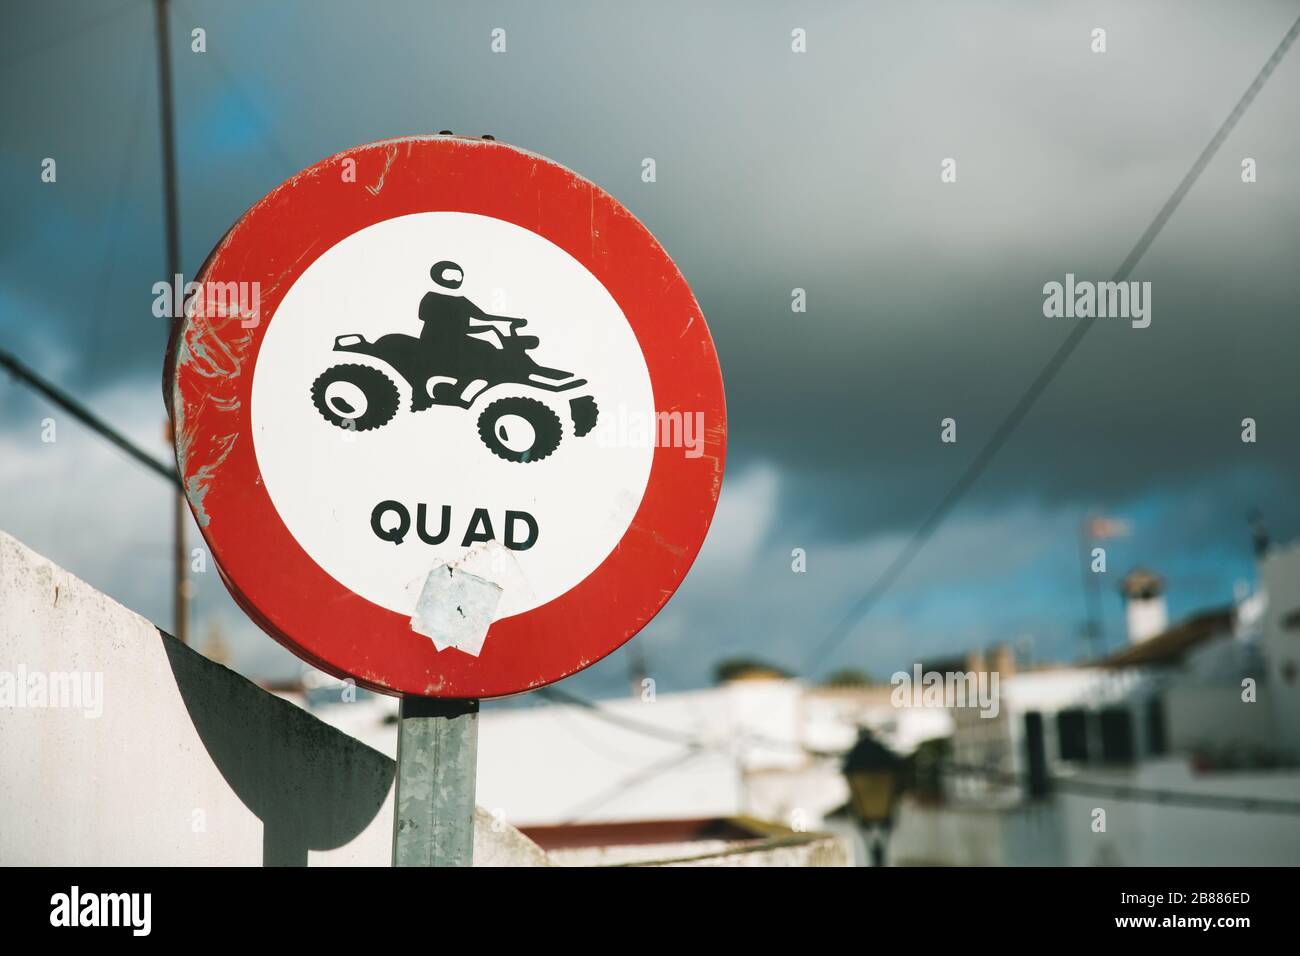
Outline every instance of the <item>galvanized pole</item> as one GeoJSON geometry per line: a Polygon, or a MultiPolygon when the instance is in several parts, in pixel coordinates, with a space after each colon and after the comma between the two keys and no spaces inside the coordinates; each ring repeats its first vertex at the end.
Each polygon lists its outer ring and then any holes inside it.
{"type": "Polygon", "coordinates": [[[472,866],[479,700],[443,700],[405,695],[400,703],[394,812],[393,866],[472,866]]]}

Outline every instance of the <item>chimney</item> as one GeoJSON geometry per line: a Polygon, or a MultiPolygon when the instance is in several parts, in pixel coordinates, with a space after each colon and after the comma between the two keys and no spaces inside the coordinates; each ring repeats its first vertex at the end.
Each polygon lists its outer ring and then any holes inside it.
{"type": "Polygon", "coordinates": [[[1164,593],[1164,580],[1157,575],[1139,567],[1123,579],[1121,590],[1124,597],[1127,629],[1130,644],[1138,644],[1165,631],[1168,624],[1168,619],[1164,593]]]}

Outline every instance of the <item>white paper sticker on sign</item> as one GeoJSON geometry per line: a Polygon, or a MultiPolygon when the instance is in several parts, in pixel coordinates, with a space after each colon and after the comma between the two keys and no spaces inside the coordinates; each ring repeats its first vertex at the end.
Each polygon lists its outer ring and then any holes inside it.
{"type": "Polygon", "coordinates": [[[499,584],[461,568],[439,564],[427,577],[411,621],[411,629],[430,638],[439,652],[451,647],[475,656],[480,653],[501,597],[502,589],[499,584]]]}

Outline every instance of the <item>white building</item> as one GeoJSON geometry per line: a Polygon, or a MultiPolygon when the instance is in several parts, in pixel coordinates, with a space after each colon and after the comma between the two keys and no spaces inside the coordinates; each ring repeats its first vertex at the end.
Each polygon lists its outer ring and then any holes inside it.
{"type": "Polygon", "coordinates": [[[1260,566],[1262,588],[1268,596],[1267,607],[1263,614],[1261,643],[1267,664],[1267,685],[1260,695],[1269,701],[1274,717],[1277,743],[1286,750],[1293,760],[1300,762],[1300,540],[1287,547],[1271,552],[1260,566]]]}
{"type": "Polygon", "coordinates": [[[1144,629],[1164,612],[1158,589],[1140,588],[1141,613],[1128,615],[1139,628],[1127,647],[1093,667],[1031,671],[1002,678],[999,716],[989,720],[958,710],[951,750],[955,764],[969,769],[952,777],[941,805],[906,799],[890,842],[893,862],[1003,865],[1281,865],[1300,863],[1300,546],[1294,544],[1260,558],[1260,593],[1240,596],[1235,606],[1200,614],[1153,635],[1144,629]]]}
{"type": "MultiPolygon", "coordinates": [[[[799,680],[750,678],[707,689],[604,700],[591,708],[560,694],[535,705],[489,708],[480,714],[477,802],[519,827],[602,822],[744,817],[782,823],[796,830],[814,830],[849,798],[840,761],[865,726],[899,752],[909,753],[923,740],[951,734],[951,718],[943,709],[900,710],[891,706],[888,687],[809,687],[799,680]]],[[[312,713],[390,756],[395,751],[397,701],[391,698],[369,697],[355,703],[338,703],[338,692],[325,692],[335,703],[317,702],[312,713]]]]}

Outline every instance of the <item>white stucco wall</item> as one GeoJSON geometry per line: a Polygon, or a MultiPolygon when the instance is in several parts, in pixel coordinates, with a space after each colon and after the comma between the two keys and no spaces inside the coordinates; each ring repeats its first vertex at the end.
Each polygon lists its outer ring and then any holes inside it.
{"type": "Polygon", "coordinates": [[[1267,701],[1246,702],[1242,698],[1242,689],[1237,685],[1211,686],[1184,684],[1170,687],[1163,695],[1169,750],[1174,753],[1215,752],[1226,750],[1247,753],[1262,744],[1272,744],[1277,735],[1275,716],[1267,701]]]}
{"type": "MultiPolygon", "coordinates": [[[[1067,865],[1232,866],[1294,866],[1300,863],[1300,815],[1245,808],[1212,808],[1123,799],[1117,795],[1057,794],[1067,865]],[[1093,830],[1094,809],[1105,809],[1105,833],[1093,830]]],[[[1099,783],[1113,783],[1145,790],[1300,802],[1300,771],[1292,769],[1196,773],[1184,759],[1172,758],[1143,762],[1132,772],[1089,771],[1078,779],[1099,783]]]]}
{"type": "MultiPolygon", "coordinates": [[[[0,532],[0,865],[262,865],[389,865],[391,854],[393,761],[378,752],[185,647],[138,616],[0,532]],[[91,693],[76,707],[31,706],[37,686],[52,672],[86,676],[91,693]]],[[[536,845],[481,811],[476,822],[476,865],[545,863],[536,845]]]]}
{"type": "Polygon", "coordinates": [[[1260,701],[1271,708],[1275,717],[1279,745],[1288,749],[1294,759],[1300,759],[1300,541],[1272,550],[1260,563],[1260,578],[1268,603],[1263,626],[1265,650],[1269,668],[1267,685],[1261,688],[1260,701]]]}

